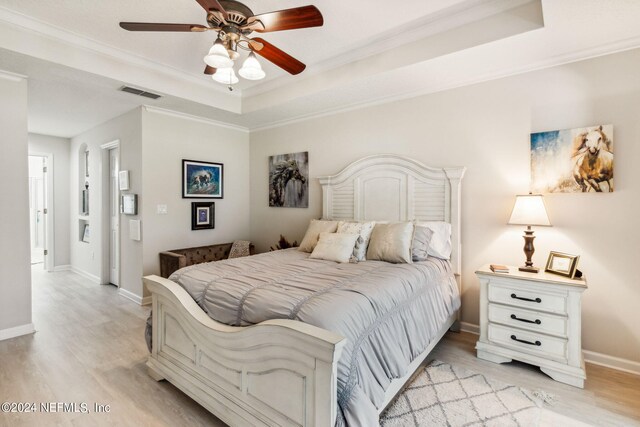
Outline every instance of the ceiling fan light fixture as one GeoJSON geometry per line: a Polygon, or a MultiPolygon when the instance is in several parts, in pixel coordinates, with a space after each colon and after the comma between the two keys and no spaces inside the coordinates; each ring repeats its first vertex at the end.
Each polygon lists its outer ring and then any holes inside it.
{"type": "Polygon", "coordinates": [[[208,65],[215,68],[220,69],[229,68],[233,66],[233,62],[229,55],[227,50],[219,37],[215,42],[211,48],[209,52],[204,58],[204,62],[208,65]]]}
{"type": "Polygon", "coordinates": [[[258,80],[263,79],[266,75],[256,57],[255,53],[252,51],[244,62],[242,67],[238,72],[240,76],[248,80],[258,80]]]}
{"type": "Polygon", "coordinates": [[[226,68],[218,68],[216,72],[212,75],[212,79],[217,82],[228,85],[238,84],[239,80],[234,71],[232,67],[226,68]]]}

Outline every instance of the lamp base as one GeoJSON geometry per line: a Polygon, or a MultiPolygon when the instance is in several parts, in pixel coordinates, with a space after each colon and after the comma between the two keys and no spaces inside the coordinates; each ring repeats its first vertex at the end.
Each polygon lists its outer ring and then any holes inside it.
{"type": "Polygon", "coordinates": [[[528,266],[521,266],[523,267],[519,267],[519,271],[535,273],[537,273],[539,272],[539,268],[538,267],[528,266]]]}

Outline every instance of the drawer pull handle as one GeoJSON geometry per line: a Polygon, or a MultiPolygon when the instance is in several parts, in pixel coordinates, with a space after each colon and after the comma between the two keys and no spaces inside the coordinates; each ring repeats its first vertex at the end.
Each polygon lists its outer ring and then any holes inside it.
{"type": "Polygon", "coordinates": [[[541,303],[541,299],[539,298],[532,299],[523,297],[519,297],[514,293],[512,293],[510,298],[517,299],[532,302],[541,303]]]}
{"type": "Polygon", "coordinates": [[[511,314],[511,319],[517,320],[523,322],[530,323],[534,323],[538,325],[542,324],[540,319],[536,319],[535,321],[530,320],[521,318],[518,318],[515,314],[511,314]]]}
{"type": "Polygon", "coordinates": [[[510,338],[515,341],[516,341],[530,345],[541,346],[541,342],[537,340],[534,342],[529,341],[520,339],[517,338],[516,335],[511,335],[511,337],[510,338]]]}

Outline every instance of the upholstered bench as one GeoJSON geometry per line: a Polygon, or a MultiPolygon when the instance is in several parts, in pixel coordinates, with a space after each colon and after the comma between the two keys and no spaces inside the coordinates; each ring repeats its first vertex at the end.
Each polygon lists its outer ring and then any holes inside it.
{"type": "MultiPolygon", "coordinates": [[[[188,266],[201,263],[228,259],[233,245],[233,243],[224,243],[205,246],[180,249],[175,249],[159,253],[160,261],[161,277],[168,278],[174,272],[179,269],[188,266]]],[[[254,246],[250,244],[250,254],[254,254],[254,246]]]]}

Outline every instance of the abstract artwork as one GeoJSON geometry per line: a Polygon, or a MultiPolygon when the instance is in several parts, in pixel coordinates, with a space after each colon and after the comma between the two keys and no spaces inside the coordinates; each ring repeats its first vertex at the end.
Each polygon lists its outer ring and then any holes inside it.
{"type": "Polygon", "coordinates": [[[531,191],[538,193],[575,192],[610,192],[614,191],[613,176],[613,125],[600,125],[591,127],[552,131],[531,134],[531,191]]]}
{"type": "Polygon", "coordinates": [[[223,198],[223,164],[207,162],[187,160],[182,160],[182,198],[223,198]]]}
{"type": "Polygon", "coordinates": [[[308,208],[308,178],[309,174],[308,151],[270,156],[269,159],[269,207],[283,207],[308,208]]]}

